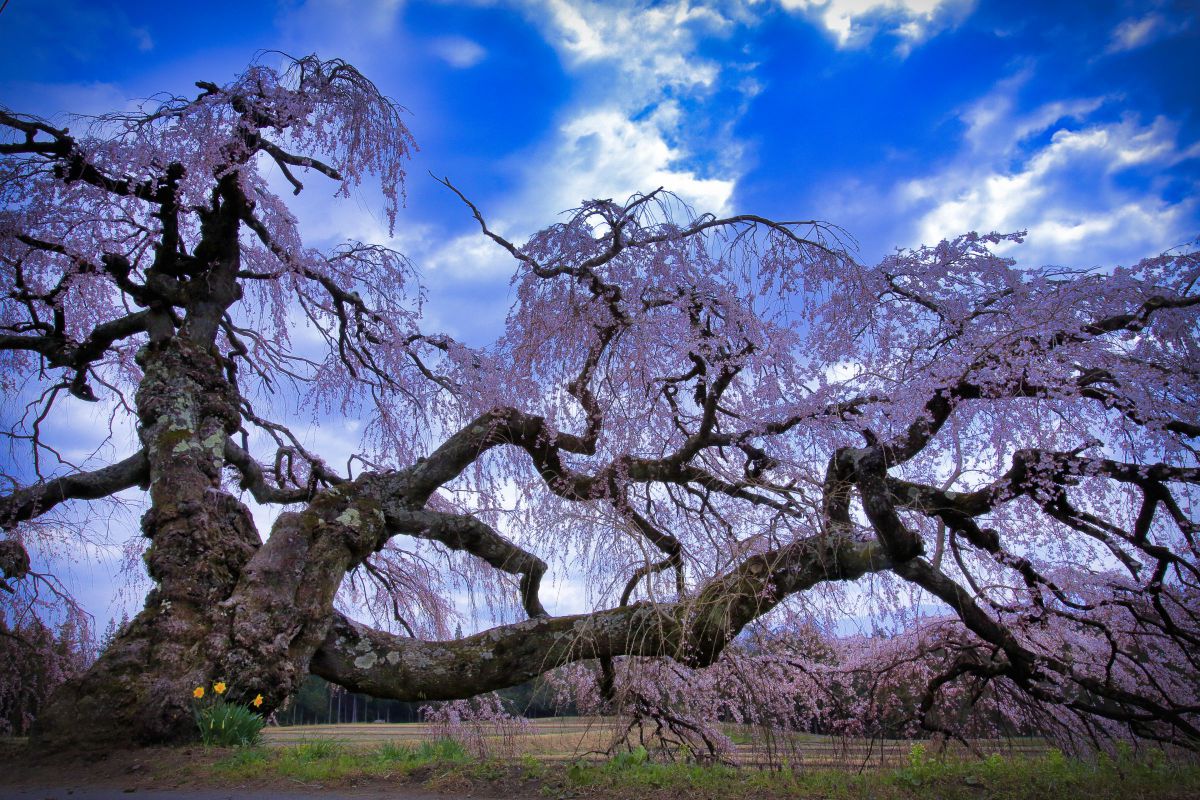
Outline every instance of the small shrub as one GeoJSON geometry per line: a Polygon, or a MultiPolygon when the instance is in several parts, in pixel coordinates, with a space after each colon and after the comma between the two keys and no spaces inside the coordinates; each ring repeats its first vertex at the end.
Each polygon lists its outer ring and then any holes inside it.
{"type": "Polygon", "coordinates": [[[384,742],[377,750],[375,754],[376,759],[381,762],[390,763],[408,764],[416,761],[417,757],[416,751],[410,746],[393,742],[384,742]]]}
{"type": "Polygon", "coordinates": [[[301,762],[308,762],[326,760],[342,755],[346,750],[345,742],[337,739],[313,739],[303,741],[287,750],[287,755],[293,760],[301,762]]]}
{"type": "Polygon", "coordinates": [[[416,759],[420,761],[458,763],[467,761],[470,757],[463,744],[453,739],[447,738],[442,738],[430,741],[422,741],[416,752],[416,759]]]}
{"type": "Polygon", "coordinates": [[[639,745],[631,751],[623,752],[614,755],[609,762],[609,766],[615,770],[634,768],[646,763],[648,759],[648,752],[644,746],[639,745]]]}
{"type": "Polygon", "coordinates": [[[908,758],[908,764],[904,767],[897,769],[893,775],[895,782],[913,789],[928,785],[937,779],[946,775],[949,770],[948,766],[942,761],[929,755],[924,744],[918,743],[912,745],[908,758]]]}

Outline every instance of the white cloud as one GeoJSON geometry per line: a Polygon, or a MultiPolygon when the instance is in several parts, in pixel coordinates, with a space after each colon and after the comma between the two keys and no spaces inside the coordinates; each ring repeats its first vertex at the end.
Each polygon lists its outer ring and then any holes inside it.
{"type": "Polygon", "coordinates": [[[540,199],[535,205],[539,217],[544,221],[557,211],[576,206],[584,198],[609,198],[622,201],[635,192],[652,190],[661,186],[673,192],[698,209],[719,213],[727,211],[735,183],[733,179],[699,177],[694,171],[676,166],[685,154],[668,144],[657,120],[632,121],[617,107],[590,110],[571,119],[562,127],[550,162],[552,169],[540,168],[530,187],[540,199]]]}
{"type": "Polygon", "coordinates": [[[593,0],[545,0],[532,6],[538,13],[538,21],[547,32],[549,42],[574,66],[596,61],[611,61],[623,77],[651,88],[664,86],[707,87],[716,79],[720,65],[695,56],[695,30],[718,31],[730,27],[731,22],[714,9],[703,6],[695,7],[687,0],[648,6],[635,2],[597,2],[593,0]]]}
{"type": "Polygon", "coordinates": [[[1017,92],[1032,78],[1032,70],[1025,69],[1013,76],[999,82],[989,94],[967,107],[959,116],[967,127],[964,138],[975,153],[988,158],[1010,154],[1029,138],[1045,131],[1063,120],[1081,121],[1107,101],[1105,97],[1084,98],[1046,103],[1026,113],[1018,113],[1017,92]]]}
{"type": "MultiPolygon", "coordinates": [[[[507,251],[485,236],[476,228],[465,234],[456,237],[435,249],[422,262],[424,267],[431,272],[438,272],[448,278],[459,281],[470,280],[483,280],[495,282],[506,281],[511,277],[515,269],[514,259],[507,251]]],[[[489,225],[501,231],[508,227],[501,219],[489,222],[489,225]]]]}
{"type": "Polygon", "coordinates": [[[461,36],[448,36],[435,39],[431,42],[430,46],[433,53],[454,67],[461,69],[470,68],[481,62],[487,55],[486,50],[476,42],[461,36]]]}
{"type": "MultiPolygon", "coordinates": [[[[732,126],[742,111],[738,104],[727,108],[727,120],[697,120],[683,98],[706,100],[722,87],[726,75],[733,75],[732,87],[744,100],[758,90],[757,85],[744,79],[740,65],[715,61],[699,54],[702,39],[728,35],[740,23],[711,5],[680,0],[653,4],[637,0],[602,2],[595,0],[538,0],[528,5],[530,17],[585,88],[577,102],[563,113],[553,135],[540,145],[527,170],[516,213],[505,214],[523,236],[553,220],[557,213],[591,197],[623,200],[633,193],[665,186],[702,211],[726,211],[739,171],[739,151],[726,132],[711,133],[722,122],[732,126]],[[700,175],[693,165],[698,155],[710,157],[717,163],[710,174],[700,175]],[[696,133],[705,127],[710,132],[707,136],[696,133]]],[[[726,9],[736,14],[738,5],[726,9]]]]}
{"type": "Polygon", "coordinates": [[[1114,30],[1105,52],[1109,54],[1136,49],[1149,43],[1163,33],[1167,27],[1164,19],[1159,14],[1149,14],[1143,17],[1123,20],[1114,30]]]}
{"type": "Polygon", "coordinates": [[[889,33],[901,39],[900,52],[905,53],[914,46],[958,22],[974,6],[974,0],[778,0],[785,10],[801,12],[814,19],[830,33],[840,49],[867,45],[878,33],[889,33]]]}
{"type": "Polygon", "coordinates": [[[821,214],[862,236],[861,260],[870,263],[897,247],[913,247],[968,233],[1029,231],[1025,244],[1007,248],[1022,264],[1053,264],[1076,267],[1127,264],[1191,241],[1199,234],[1200,204],[1193,170],[1178,166],[1200,157],[1200,142],[1182,137],[1180,124],[1164,117],[1144,118],[1129,114],[1114,120],[1111,109],[1124,105],[1118,96],[1065,98],[1023,110],[1018,96],[1032,76],[1027,68],[996,85],[989,93],[962,108],[957,116],[963,127],[957,149],[949,142],[944,154],[905,179],[886,169],[849,175],[821,190],[821,214]]]}
{"type": "Polygon", "coordinates": [[[561,35],[558,41],[558,46],[578,59],[583,60],[612,56],[616,53],[611,42],[606,42],[601,30],[612,25],[597,25],[589,22],[577,7],[566,0],[549,0],[545,4],[545,10],[549,12],[549,18],[558,29],[561,35]]]}
{"type": "Polygon", "coordinates": [[[1186,14],[1178,16],[1173,19],[1158,13],[1150,13],[1140,17],[1131,17],[1120,22],[1112,31],[1108,44],[1104,50],[1102,55],[1112,55],[1118,53],[1127,52],[1145,47],[1185,31],[1192,25],[1193,19],[1186,14]]]}
{"type": "Polygon", "coordinates": [[[1028,228],[1030,241],[1020,247],[1022,261],[1079,265],[1127,263],[1192,239],[1197,202],[1190,196],[1174,201],[1164,197],[1156,185],[1139,188],[1117,177],[1134,167],[1151,167],[1161,174],[1184,160],[1200,157],[1200,144],[1180,145],[1177,125],[1161,117],[1146,125],[1130,115],[1117,122],[1097,123],[1075,130],[1063,127],[1053,131],[1047,144],[1006,161],[1022,137],[1051,130],[1062,116],[1059,109],[1040,109],[1008,126],[1014,141],[981,164],[976,151],[967,154],[946,168],[900,186],[895,199],[898,205],[928,208],[917,221],[915,241],[909,244],[930,243],[970,230],[1004,232],[1028,228]],[[1039,131],[1028,120],[1053,120],[1039,131]]]}

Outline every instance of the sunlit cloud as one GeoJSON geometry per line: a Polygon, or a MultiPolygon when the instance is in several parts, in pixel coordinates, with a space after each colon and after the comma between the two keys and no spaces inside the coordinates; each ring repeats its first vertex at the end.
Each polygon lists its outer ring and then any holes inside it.
{"type": "MultiPolygon", "coordinates": [[[[1180,143],[1178,125],[1160,116],[1146,125],[1132,114],[1116,122],[1095,123],[1076,129],[1058,126],[1071,104],[1064,104],[1055,111],[1043,111],[1042,120],[1053,120],[1041,129],[1009,121],[1014,148],[1022,135],[1050,132],[1049,143],[1029,150],[1006,167],[1001,157],[981,164],[966,155],[946,168],[899,186],[896,195],[896,205],[928,209],[916,219],[914,244],[934,242],[972,229],[979,232],[1029,230],[1029,242],[1020,249],[1023,260],[1079,266],[1107,263],[1128,263],[1193,239],[1196,202],[1190,194],[1172,200],[1158,183],[1142,187],[1121,178],[1128,172],[1145,166],[1160,172],[1200,155],[1200,143],[1180,143]]],[[[996,154],[1013,151],[1007,147],[996,154]]],[[[1090,101],[1077,107],[1088,108],[1090,101]]]]}
{"type": "MultiPolygon", "coordinates": [[[[556,212],[577,206],[582,200],[599,197],[621,201],[634,193],[664,187],[703,211],[726,211],[740,172],[736,160],[739,148],[733,140],[699,142],[690,132],[701,127],[695,115],[711,113],[702,105],[732,77],[736,92],[746,95],[758,90],[757,83],[745,80],[737,66],[700,55],[701,44],[707,37],[728,37],[741,23],[714,7],[682,1],[654,4],[639,2],[602,3],[584,0],[547,0],[528,6],[539,13],[536,22],[569,69],[585,80],[588,91],[566,111],[550,138],[541,145],[535,165],[526,172],[526,189],[520,193],[526,219],[548,223],[556,212]],[[720,163],[712,163],[710,153],[698,154],[697,146],[723,151],[728,156],[720,163]],[[709,162],[702,173],[696,163],[703,155],[709,162]],[[693,100],[702,108],[680,102],[681,97],[693,100]]],[[[741,110],[736,107],[727,110],[731,125],[741,110]]],[[[506,215],[517,223],[519,214],[506,215]]]]}
{"type": "Polygon", "coordinates": [[[553,172],[530,177],[535,182],[529,187],[544,199],[539,204],[545,214],[575,206],[584,198],[624,200],[633,193],[662,187],[677,194],[696,208],[716,212],[728,211],[735,181],[729,178],[705,178],[688,169],[676,166],[684,155],[668,143],[655,121],[633,122],[615,108],[593,110],[575,117],[563,125],[552,155],[553,172]]]}
{"type": "Polygon", "coordinates": [[[961,20],[974,5],[974,0],[778,0],[784,9],[803,13],[818,23],[827,31],[839,48],[851,48],[864,46],[881,33],[893,35],[901,40],[899,48],[902,53],[961,20]]]}
{"type": "Polygon", "coordinates": [[[596,2],[592,0],[546,0],[530,4],[547,34],[547,39],[573,67],[597,61],[610,61],[627,86],[640,84],[652,92],[667,86],[688,87],[710,87],[720,71],[718,63],[697,57],[695,50],[697,34],[718,32],[731,26],[732,22],[715,9],[703,6],[694,6],[686,0],[652,5],[638,2],[596,2]]]}
{"type": "Polygon", "coordinates": [[[968,106],[958,116],[965,125],[964,141],[974,153],[991,158],[1009,155],[1030,137],[1041,133],[1060,123],[1081,121],[1107,101],[1105,97],[1078,98],[1048,102],[1024,111],[1018,99],[1018,92],[1033,79],[1033,69],[1027,68],[997,83],[991,92],[968,106]]]}

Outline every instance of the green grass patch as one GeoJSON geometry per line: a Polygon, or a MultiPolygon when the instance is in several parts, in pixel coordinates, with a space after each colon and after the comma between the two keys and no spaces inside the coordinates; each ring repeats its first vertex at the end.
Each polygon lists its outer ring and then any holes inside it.
{"type": "Polygon", "coordinates": [[[923,745],[915,744],[905,765],[894,770],[857,772],[831,769],[790,769],[762,770],[688,764],[655,764],[639,749],[599,764],[577,763],[567,767],[565,789],[605,795],[646,794],[653,796],[686,796],[695,800],[732,800],[746,798],[804,798],[909,800],[1060,800],[1064,797],[1086,797],[1090,800],[1133,800],[1137,798],[1200,798],[1200,766],[1173,765],[1161,758],[1101,758],[1093,762],[1069,759],[1056,751],[1035,758],[1011,758],[995,755],[980,759],[942,759],[929,755],[923,745]]]}
{"type": "Polygon", "coordinates": [[[270,753],[264,747],[244,747],[237,749],[231,754],[218,760],[213,766],[214,771],[221,775],[236,779],[258,774],[270,760],[270,753]]]}
{"type": "Polygon", "coordinates": [[[462,744],[453,739],[442,739],[422,741],[416,750],[416,756],[418,761],[430,763],[462,763],[471,760],[469,755],[462,744]]]}
{"type": "Polygon", "coordinates": [[[786,764],[774,770],[680,763],[655,763],[642,747],[601,762],[554,763],[526,755],[513,762],[473,759],[457,741],[435,740],[413,744],[390,742],[366,749],[338,741],[321,739],[278,748],[240,748],[215,762],[212,774],[223,780],[240,782],[282,780],[324,785],[382,778],[461,792],[472,790],[508,793],[515,784],[524,791],[540,791],[545,797],[686,797],[690,800],[747,800],[754,798],[849,800],[1061,800],[1070,796],[1098,800],[1183,799],[1200,797],[1200,766],[1174,764],[1159,756],[1135,756],[1127,752],[1090,761],[1071,759],[1054,750],[1037,757],[944,758],[931,754],[922,743],[913,746],[903,766],[888,770],[804,769],[786,764]]]}

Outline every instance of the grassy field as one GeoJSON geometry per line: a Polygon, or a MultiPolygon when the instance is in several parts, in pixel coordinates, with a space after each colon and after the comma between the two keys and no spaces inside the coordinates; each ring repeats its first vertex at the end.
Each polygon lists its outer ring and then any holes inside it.
{"type": "MultiPolygon", "coordinates": [[[[526,753],[514,759],[477,758],[456,741],[422,738],[430,732],[419,727],[332,726],[323,736],[305,739],[277,729],[270,734],[272,746],[233,750],[204,767],[211,777],[228,781],[289,781],[311,789],[335,786],[374,787],[416,785],[431,791],[511,798],[639,798],[650,800],[685,797],[691,800],[958,800],[1061,800],[1065,797],[1086,797],[1090,800],[1193,800],[1200,795],[1200,768],[1155,758],[1124,753],[1115,758],[1076,761],[1043,746],[1040,755],[991,755],[983,758],[929,753],[924,744],[908,742],[904,757],[894,766],[854,769],[782,764],[772,769],[680,763],[653,763],[642,748],[607,758],[567,761],[526,753]],[[333,733],[357,735],[357,739],[338,739],[333,733]]],[[[524,741],[545,743],[595,734],[583,724],[564,732],[545,722],[524,741]]]]}
{"type": "MultiPolygon", "coordinates": [[[[732,725],[726,732],[737,747],[727,760],[742,766],[777,767],[785,765],[800,769],[889,769],[906,765],[914,743],[908,740],[850,739],[802,734],[766,738],[732,725]]],[[[512,759],[525,755],[548,761],[605,761],[622,728],[615,719],[572,717],[528,720],[524,730],[482,731],[470,741],[475,756],[512,759]]],[[[265,744],[274,747],[329,739],[351,747],[378,747],[385,744],[414,746],[438,738],[437,730],[425,723],[361,723],[267,728],[264,732],[265,744]]],[[[998,754],[1010,758],[1031,758],[1043,755],[1050,749],[1043,741],[1034,739],[973,740],[971,750],[955,742],[944,748],[945,755],[954,758],[984,757],[998,754]]]]}
{"type": "Polygon", "coordinates": [[[0,740],[0,797],[6,786],[111,786],[122,790],[227,788],[310,793],[348,791],[356,797],[394,799],[433,792],[510,800],[542,800],[550,798],[733,800],[1009,800],[1194,800],[1200,796],[1200,765],[1170,759],[1155,751],[1074,760],[1037,741],[975,742],[975,753],[952,749],[938,753],[927,741],[847,741],[815,736],[794,736],[768,754],[743,728],[728,731],[738,745],[733,764],[662,763],[641,747],[604,755],[616,729],[613,719],[557,719],[532,722],[525,731],[454,740],[440,738],[433,726],[373,724],[268,728],[262,745],[233,748],[190,746],[102,753],[42,753],[18,740],[0,740]]]}

